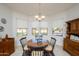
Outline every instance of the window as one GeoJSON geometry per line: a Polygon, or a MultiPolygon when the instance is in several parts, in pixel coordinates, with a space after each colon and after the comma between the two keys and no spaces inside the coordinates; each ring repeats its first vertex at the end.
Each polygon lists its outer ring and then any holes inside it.
{"type": "Polygon", "coordinates": [[[18,28],[17,31],[17,36],[26,36],[27,34],[27,28],[18,28]]]}
{"type": "Polygon", "coordinates": [[[34,35],[38,35],[39,33],[39,32],[36,28],[32,28],[32,34],[34,35]]]}
{"type": "Polygon", "coordinates": [[[41,28],[41,34],[46,35],[48,34],[48,29],[46,28],[41,28]]]}
{"type": "Polygon", "coordinates": [[[53,33],[60,33],[64,30],[62,28],[56,27],[54,28],[53,29],[53,33]]]}
{"type": "Polygon", "coordinates": [[[54,27],[52,33],[53,35],[62,36],[63,36],[63,32],[62,34],[63,30],[63,29],[58,27],[54,27]]]}
{"type": "MultiPolygon", "coordinates": [[[[48,33],[48,29],[46,28],[40,28],[40,31],[42,35],[47,35],[48,33]]],[[[34,35],[38,35],[39,33],[39,29],[33,28],[32,29],[32,34],[34,35]]]]}

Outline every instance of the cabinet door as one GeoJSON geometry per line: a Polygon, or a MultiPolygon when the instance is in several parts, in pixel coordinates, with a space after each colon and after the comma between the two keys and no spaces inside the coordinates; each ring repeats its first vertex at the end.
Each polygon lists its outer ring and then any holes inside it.
{"type": "Polygon", "coordinates": [[[9,41],[11,42],[9,44],[10,54],[14,52],[14,39],[10,39],[9,41]]]}
{"type": "Polygon", "coordinates": [[[9,40],[5,40],[4,43],[4,49],[3,47],[4,51],[4,55],[6,55],[4,56],[9,55],[10,50],[9,45],[10,47],[10,43],[9,40]]]}
{"type": "Polygon", "coordinates": [[[77,31],[79,35],[79,21],[77,21],[77,31]]]}
{"type": "Polygon", "coordinates": [[[3,42],[0,42],[0,56],[3,56],[3,42]]]}
{"type": "Polygon", "coordinates": [[[66,43],[69,43],[68,39],[65,38],[64,41],[64,49],[67,49],[68,48],[68,44],[66,43]]]}
{"type": "Polygon", "coordinates": [[[9,55],[13,53],[14,51],[14,39],[9,39],[11,38],[7,39],[6,39],[4,43],[4,55],[9,55]]]}
{"type": "Polygon", "coordinates": [[[72,22],[70,26],[70,30],[71,32],[75,32],[77,29],[77,22],[72,22]]]}
{"type": "Polygon", "coordinates": [[[77,29],[79,32],[79,21],[77,21],[77,29]]]}

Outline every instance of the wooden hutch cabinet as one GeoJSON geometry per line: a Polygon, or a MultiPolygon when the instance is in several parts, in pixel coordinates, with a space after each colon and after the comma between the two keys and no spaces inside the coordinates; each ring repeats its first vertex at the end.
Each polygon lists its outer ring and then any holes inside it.
{"type": "Polygon", "coordinates": [[[68,25],[67,32],[67,33],[71,33],[78,34],[79,30],[79,19],[77,19],[67,22],[67,27],[68,25]]]}
{"type": "Polygon", "coordinates": [[[77,19],[73,19],[75,20],[69,21],[67,23],[67,35],[65,39],[64,40],[64,45],[63,49],[71,54],[71,55],[75,56],[79,56],[79,41],[73,40],[70,39],[71,34],[72,35],[75,35],[79,37],[79,18],[77,19]]]}
{"type": "Polygon", "coordinates": [[[0,42],[0,56],[8,56],[12,54],[15,50],[14,45],[14,38],[4,37],[6,38],[2,38],[0,42]]]}

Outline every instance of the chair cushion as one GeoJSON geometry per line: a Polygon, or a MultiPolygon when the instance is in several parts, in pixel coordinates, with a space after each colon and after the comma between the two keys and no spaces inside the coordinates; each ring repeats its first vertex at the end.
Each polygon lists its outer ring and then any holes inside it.
{"type": "Polygon", "coordinates": [[[45,49],[47,51],[52,51],[53,50],[52,45],[48,45],[45,49]]]}
{"type": "Polygon", "coordinates": [[[29,50],[27,46],[28,45],[25,45],[24,50],[29,50]]]}

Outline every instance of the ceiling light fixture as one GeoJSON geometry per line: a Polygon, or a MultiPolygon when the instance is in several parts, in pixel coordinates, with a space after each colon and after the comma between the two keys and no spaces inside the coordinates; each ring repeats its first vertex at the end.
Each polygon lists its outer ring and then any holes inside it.
{"type": "Polygon", "coordinates": [[[41,15],[41,11],[40,6],[41,8],[40,4],[40,2],[38,6],[39,8],[38,15],[35,16],[35,19],[39,21],[46,19],[45,18],[45,16],[43,15],[41,15]]]}

